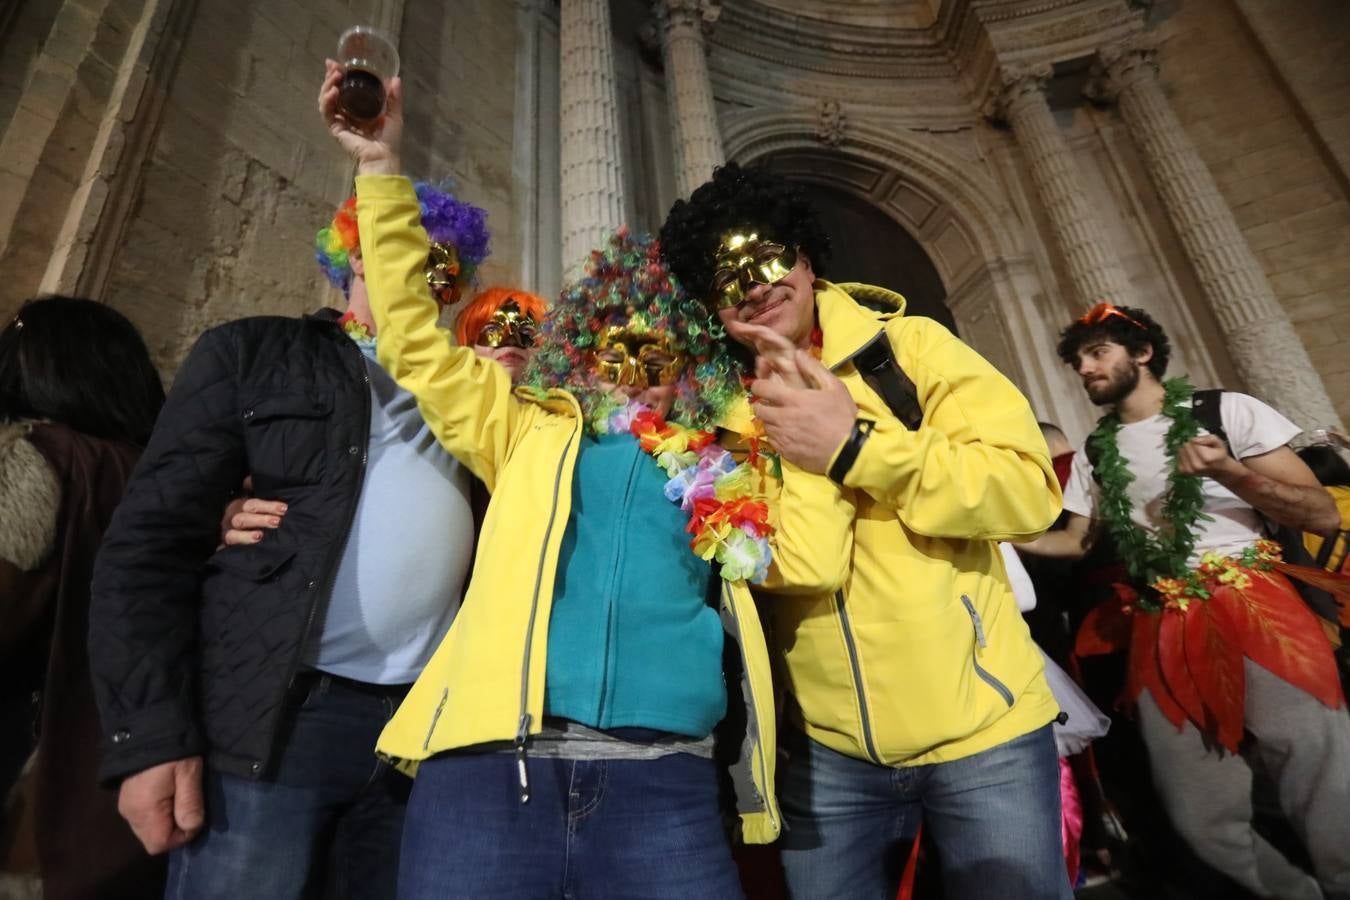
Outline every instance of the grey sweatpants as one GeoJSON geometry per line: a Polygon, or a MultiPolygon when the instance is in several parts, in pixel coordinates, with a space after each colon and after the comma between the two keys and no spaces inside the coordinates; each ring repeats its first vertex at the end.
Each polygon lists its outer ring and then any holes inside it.
{"type": "Polygon", "coordinates": [[[1294,900],[1350,897],[1350,718],[1345,707],[1335,711],[1249,660],[1244,660],[1246,681],[1245,726],[1255,739],[1249,751],[1274,778],[1281,808],[1307,849],[1316,869],[1315,881],[1252,830],[1252,772],[1243,756],[1208,747],[1199,732],[1188,720],[1181,731],[1164,718],[1148,690],[1139,700],[1139,721],[1149,753],[1153,778],[1172,824],[1202,859],[1260,896],[1294,900]]]}

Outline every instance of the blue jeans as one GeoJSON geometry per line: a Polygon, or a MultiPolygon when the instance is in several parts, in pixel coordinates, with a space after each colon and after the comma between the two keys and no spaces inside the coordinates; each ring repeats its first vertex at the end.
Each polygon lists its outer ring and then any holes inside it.
{"type": "Polygon", "coordinates": [[[309,687],[287,733],[282,734],[275,774],[257,782],[207,770],[204,783],[207,823],[203,833],[190,844],[171,853],[167,900],[222,900],[251,897],[285,900],[304,897],[347,898],[394,898],[401,832],[411,781],[374,757],[376,739],[407,688],[366,686],[315,673],[299,682],[309,687]]]}
{"type": "Polygon", "coordinates": [[[782,858],[790,895],[801,900],[890,900],[894,898],[921,819],[938,849],[946,899],[998,897],[1002,900],[1072,900],[1061,843],[1058,761],[1051,726],[1047,726],[978,754],[951,762],[904,768],[884,767],[840,754],[792,729],[782,735],[786,759],[779,769],[779,795],[787,828],[782,839],[782,858]]]}
{"type": "Polygon", "coordinates": [[[464,897],[478,900],[548,898],[701,898],[741,898],[742,894],[719,809],[717,771],[713,761],[679,753],[653,760],[571,760],[537,757],[528,760],[531,795],[527,803],[520,803],[515,759],[508,753],[459,753],[441,755],[421,764],[413,788],[403,842],[399,884],[400,900],[464,897]]]}

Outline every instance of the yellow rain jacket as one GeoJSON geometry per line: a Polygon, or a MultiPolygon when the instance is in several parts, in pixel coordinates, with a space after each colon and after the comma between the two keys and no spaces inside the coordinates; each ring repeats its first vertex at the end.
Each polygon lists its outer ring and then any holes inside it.
{"type": "MultiPolygon", "coordinates": [[[[560,546],[572,505],[573,472],[584,418],[572,395],[557,389],[538,402],[526,391],[514,391],[504,368],[452,343],[448,332],[436,326],[437,310],[427,291],[423,271],[428,246],[412,184],[400,176],[357,177],[357,210],[366,282],[378,330],[378,358],[399,384],[416,396],[425,421],[446,449],[484,482],[491,494],[478,545],[472,582],[453,626],[381,736],[377,750],[406,769],[444,750],[509,740],[523,746],[528,735],[541,731],[549,619],[560,546]]],[[[720,600],[722,623],[740,647],[740,692],[748,718],[738,761],[731,769],[745,841],[764,844],[777,836],[781,820],[772,789],[775,758],[775,726],[770,661],[755,604],[744,582],[722,583],[720,600]]],[[[838,586],[837,566],[815,571],[793,535],[810,535],[810,522],[842,515],[838,491],[814,476],[789,469],[785,475],[774,552],[786,561],[772,573],[776,583],[803,583],[826,593],[838,586]],[[820,580],[820,571],[834,575],[834,581],[820,580]]],[[[663,495],[642,502],[667,503],[663,495]]]]}
{"type": "Polygon", "coordinates": [[[891,767],[952,761],[994,747],[1047,724],[1059,713],[1044,676],[1042,658],[1016,605],[995,543],[1031,539],[1046,529],[1060,512],[1061,496],[1044,441],[1026,400],[995,368],[932,319],[903,316],[904,298],[878,287],[816,283],[818,321],[823,334],[822,361],[842,379],[863,415],[878,423],[844,480],[840,498],[845,515],[819,519],[811,556],[798,564],[826,571],[832,562],[846,569],[840,589],[803,594],[758,591],[779,669],[796,708],[791,711],[810,737],[843,754],[891,767]],[[913,380],[924,416],[917,431],[907,431],[849,360],[883,328],[902,369],[913,380]],[[877,313],[858,304],[855,295],[896,307],[894,313],[877,313]]]}

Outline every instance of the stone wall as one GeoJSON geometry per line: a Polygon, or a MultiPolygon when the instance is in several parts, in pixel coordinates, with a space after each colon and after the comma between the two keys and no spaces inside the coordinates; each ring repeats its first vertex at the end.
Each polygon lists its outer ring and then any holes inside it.
{"type": "MultiPolygon", "coordinates": [[[[170,374],[202,328],[247,314],[301,312],[335,299],[311,262],[311,237],[349,190],[351,168],[316,120],[314,95],[321,62],[346,24],[372,20],[399,33],[408,101],[407,170],[418,177],[454,177],[463,196],[488,208],[495,249],[481,279],[553,291],[559,271],[558,5],[549,0],[17,0],[0,10],[0,317],[35,292],[57,290],[90,294],[125,310],[145,331],[157,360],[170,374]]],[[[1181,0],[1151,5],[1163,86],[1345,419],[1350,415],[1350,177],[1350,68],[1340,64],[1350,46],[1350,20],[1337,0],[1181,0]]],[[[931,28],[896,32],[911,43],[871,47],[872,29],[834,25],[881,56],[861,68],[813,33],[768,55],[736,35],[783,36],[749,15],[767,16],[765,4],[728,4],[711,40],[709,61],[724,136],[755,158],[772,148],[834,155],[840,187],[863,156],[891,172],[859,196],[917,189],[961,225],[957,242],[992,279],[986,301],[1040,306],[1025,326],[1049,331],[1073,307],[1062,259],[1017,141],[990,128],[981,114],[982,91],[965,82],[950,54],[983,51],[956,35],[953,48],[929,47],[931,28]],[[819,104],[833,100],[845,113],[837,138],[820,133],[819,104]]],[[[1196,279],[1118,110],[1086,108],[1063,65],[1055,80],[1073,89],[1052,107],[1139,303],[1167,305],[1197,380],[1235,381],[1196,279]]],[[[613,0],[628,221],[641,231],[657,226],[676,191],[664,80],[639,36],[648,18],[648,0],[613,0]]],[[[1026,21],[1053,37],[1056,12],[1037,8],[1026,21]]],[[[1045,398],[1065,393],[1058,373],[1035,376],[1045,398]]],[[[942,255],[939,234],[915,233],[930,254],[942,255]]],[[[1063,52],[1084,65],[1094,43],[1063,52]]],[[[961,22],[949,0],[938,23],[961,22]]],[[[1015,356],[1041,355],[1023,336],[1015,356]]]]}
{"type": "Polygon", "coordinates": [[[202,329],[241,316],[270,313],[291,315],[339,301],[313,264],[312,237],[350,190],[351,166],[319,123],[314,104],[324,56],[332,56],[340,29],[363,21],[395,26],[399,33],[408,98],[407,171],[419,177],[455,177],[463,196],[488,208],[497,257],[481,273],[486,281],[510,279],[517,250],[512,233],[511,169],[515,7],[485,0],[448,5],[431,0],[76,0],[55,4],[29,0],[16,12],[0,52],[0,104],[14,110],[0,141],[0,316],[37,291],[76,291],[98,297],[129,315],[144,332],[156,362],[169,377],[202,329]]]}
{"type": "Polygon", "coordinates": [[[1350,136],[1345,111],[1350,109],[1350,74],[1342,56],[1323,54],[1338,45],[1344,48],[1350,23],[1342,4],[1317,0],[1295,3],[1240,0],[1236,2],[1186,2],[1159,25],[1161,77],[1179,118],[1215,178],[1284,309],[1291,318],[1343,420],[1350,420],[1350,225],[1350,206],[1342,160],[1350,156],[1350,136]],[[1302,90],[1293,92],[1267,51],[1289,69],[1302,90]],[[1252,26],[1271,29],[1267,47],[1259,41],[1252,26]],[[1243,9],[1256,17],[1249,23],[1243,9]]]}

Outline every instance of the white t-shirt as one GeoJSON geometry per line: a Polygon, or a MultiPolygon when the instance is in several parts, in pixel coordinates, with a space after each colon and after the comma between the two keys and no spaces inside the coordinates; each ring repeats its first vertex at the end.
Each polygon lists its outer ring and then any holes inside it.
{"type": "MultiPolygon", "coordinates": [[[[1172,420],[1158,415],[1142,421],[1122,425],[1118,435],[1118,448],[1134,478],[1126,491],[1132,505],[1132,521],[1153,533],[1161,523],[1163,499],[1169,468],[1163,440],[1172,420]]],[[[1210,478],[1202,480],[1204,510],[1214,521],[1199,520],[1195,525],[1198,532],[1190,564],[1195,566],[1204,552],[1232,553],[1248,546],[1265,534],[1262,518],[1251,506],[1210,478]]],[[[1268,405],[1243,393],[1225,392],[1221,395],[1220,413],[1232,453],[1238,459],[1264,454],[1285,445],[1301,431],[1298,427],[1268,405]]],[[[1093,517],[1099,493],[1085,450],[1078,448],[1064,493],[1064,510],[1083,516],[1093,517]]]]}
{"type": "Polygon", "coordinates": [[[1019,611],[1025,613],[1036,609],[1037,599],[1034,584],[1019,555],[1011,543],[1001,541],[998,546],[1002,555],[1006,571],[1019,611]]]}

